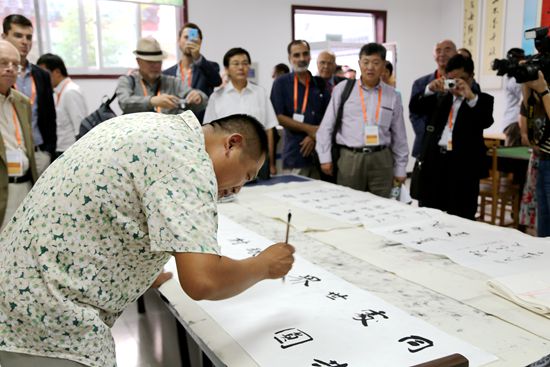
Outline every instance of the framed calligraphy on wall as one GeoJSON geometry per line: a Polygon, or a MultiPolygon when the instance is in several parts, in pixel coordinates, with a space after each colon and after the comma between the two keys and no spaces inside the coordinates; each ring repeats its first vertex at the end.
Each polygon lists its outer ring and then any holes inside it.
{"type": "Polygon", "coordinates": [[[502,58],[505,52],[504,47],[504,31],[506,4],[506,0],[485,0],[483,10],[481,60],[480,64],[477,69],[480,76],[480,83],[484,89],[498,89],[502,87],[502,78],[496,75],[491,66],[492,61],[496,58],[502,58]]]}

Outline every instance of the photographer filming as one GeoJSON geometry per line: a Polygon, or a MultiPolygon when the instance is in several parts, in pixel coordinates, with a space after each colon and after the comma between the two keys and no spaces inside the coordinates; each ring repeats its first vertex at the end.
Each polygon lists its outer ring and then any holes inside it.
{"type": "Polygon", "coordinates": [[[485,163],[486,148],[483,139],[483,130],[493,124],[493,97],[485,93],[473,91],[474,65],[472,60],[459,54],[449,60],[445,69],[445,79],[434,79],[426,88],[425,92],[413,97],[409,106],[412,113],[429,115],[421,146],[421,150],[414,168],[410,194],[419,201],[419,205],[439,209],[474,221],[477,208],[477,201],[479,193],[479,179],[486,176],[488,168],[485,163]]]}
{"type": "MultiPolygon", "coordinates": [[[[516,82],[515,78],[505,73],[504,78],[504,87],[506,103],[503,118],[503,124],[505,127],[502,132],[506,135],[505,146],[522,146],[520,128],[519,124],[520,108],[522,97],[522,86],[516,82]]],[[[511,48],[506,55],[507,60],[513,63],[518,63],[523,60],[525,60],[525,53],[523,49],[519,48],[511,48]]]]}
{"type": "Polygon", "coordinates": [[[521,114],[527,118],[527,139],[529,143],[538,154],[539,158],[536,186],[537,216],[537,237],[546,237],[550,236],[550,131],[548,119],[550,112],[550,96],[547,82],[542,71],[538,70],[538,79],[523,83],[523,102],[521,108],[521,114]]]}

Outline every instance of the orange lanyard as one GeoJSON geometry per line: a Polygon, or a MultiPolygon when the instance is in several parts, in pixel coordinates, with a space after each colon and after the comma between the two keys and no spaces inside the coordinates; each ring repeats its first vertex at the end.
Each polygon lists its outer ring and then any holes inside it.
{"type": "MultiPolygon", "coordinates": [[[[30,77],[31,79],[31,94],[30,99],[31,107],[32,105],[33,107],[36,96],[36,87],[34,78],[31,73],[30,77]]],[[[18,89],[16,83],[15,85],[14,83],[13,88],[17,90],[18,89]]]]}
{"type": "Polygon", "coordinates": [[[16,110],[12,103],[11,107],[12,106],[13,123],[15,130],[16,138],[18,146],[21,147],[22,143],[21,133],[20,133],[18,120],[16,110]]]}
{"type": "MultiPolygon", "coordinates": [[[[302,105],[301,114],[305,114],[306,109],[308,101],[309,91],[309,86],[310,80],[309,75],[306,81],[304,99],[302,105]]],[[[295,73],[294,80],[294,112],[296,113],[298,106],[298,78],[296,74],[295,73]]]]}
{"type": "Polygon", "coordinates": [[[455,99],[453,96],[453,101],[451,107],[448,119],[448,126],[450,130],[452,130],[453,124],[453,114],[454,114],[453,110],[454,110],[455,99]]]}
{"type": "MultiPolygon", "coordinates": [[[[146,96],[148,95],[146,87],[142,79],[140,79],[140,81],[144,96],[146,96]]],[[[161,112],[161,108],[159,107],[157,107],[155,108],[156,112],[160,113],[161,112]]],[[[156,95],[158,96],[160,93],[160,87],[156,95]]]]}
{"type": "Polygon", "coordinates": [[[56,107],[58,106],[61,96],[65,88],[69,83],[70,79],[68,77],[67,80],[57,95],[56,102],[56,107]]]}
{"type": "MultiPolygon", "coordinates": [[[[365,124],[367,124],[367,115],[366,104],[364,100],[364,94],[360,84],[362,83],[357,83],[359,91],[361,102],[362,107],[363,117],[365,124]]],[[[378,124],[380,112],[382,96],[382,86],[379,86],[378,95],[378,103],[377,105],[375,118],[376,120],[376,124],[378,124]]]]}
{"type": "Polygon", "coordinates": [[[437,79],[441,78],[441,74],[440,74],[439,70],[436,70],[436,79],[437,79]]]}
{"type": "MultiPolygon", "coordinates": [[[[187,73],[187,83],[190,88],[192,87],[192,69],[193,68],[189,67],[187,73]]],[[[185,81],[183,64],[183,61],[181,61],[180,64],[180,74],[182,82],[183,84],[185,81]]]]}

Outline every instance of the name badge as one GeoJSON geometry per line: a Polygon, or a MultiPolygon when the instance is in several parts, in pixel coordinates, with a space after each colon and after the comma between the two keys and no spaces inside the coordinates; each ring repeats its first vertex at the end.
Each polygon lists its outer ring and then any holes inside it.
{"type": "Polygon", "coordinates": [[[364,141],[366,146],[375,146],[380,145],[379,140],[379,133],[378,126],[374,125],[367,125],[369,126],[365,126],[364,131],[365,135],[364,136],[364,141]]]}
{"type": "Polygon", "coordinates": [[[8,169],[8,176],[15,177],[19,177],[23,176],[23,155],[24,153],[20,150],[6,150],[6,155],[8,163],[7,165],[8,169]]]}
{"type": "Polygon", "coordinates": [[[292,118],[297,121],[303,123],[304,121],[305,116],[302,114],[294,113],[292,118]]]}
{"type": "Polygon", "coordinates": [[[447,151],[452,151],[453,149],[453,147],[452,138],[449,138],[447,142],[447,151]]]}

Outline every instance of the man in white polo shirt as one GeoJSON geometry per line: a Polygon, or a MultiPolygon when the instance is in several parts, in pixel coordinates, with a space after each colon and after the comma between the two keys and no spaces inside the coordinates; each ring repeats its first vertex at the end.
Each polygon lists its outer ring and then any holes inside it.
{"type": "Polygon", "coordinates": [[[247,114],[253,116],[264,125],[268,137],[269,157],[259,174],[259,178],[268,178],[270,174],[276,174],[275,154],[274,150],[273,129],[278,123],[272,104],[266,92],[263,88],[248,81],[248,76],[251,60],[249,53],[244,48],[232,48],[224,55],[223,62],[229,81],[225,86],[218,89],[211,95],[206,110],[204,121],[206,123],[225,116],[237,113],[247,114]]]}
{"type": "Polygon", "coordinates": [[[78,85],[70,78],[63,60],[59,56],[49,53],[41,56],[37,61],[37,65],[45,70],[49,71],[52,84],[54,91],[54,101],[56,106],[57,124],[57,141],[55,157],[56,158],[72,145],[76,140],[76,136],[78,135],[81,121],[88,115],[88,111],[85,100],[78,85]]]}

